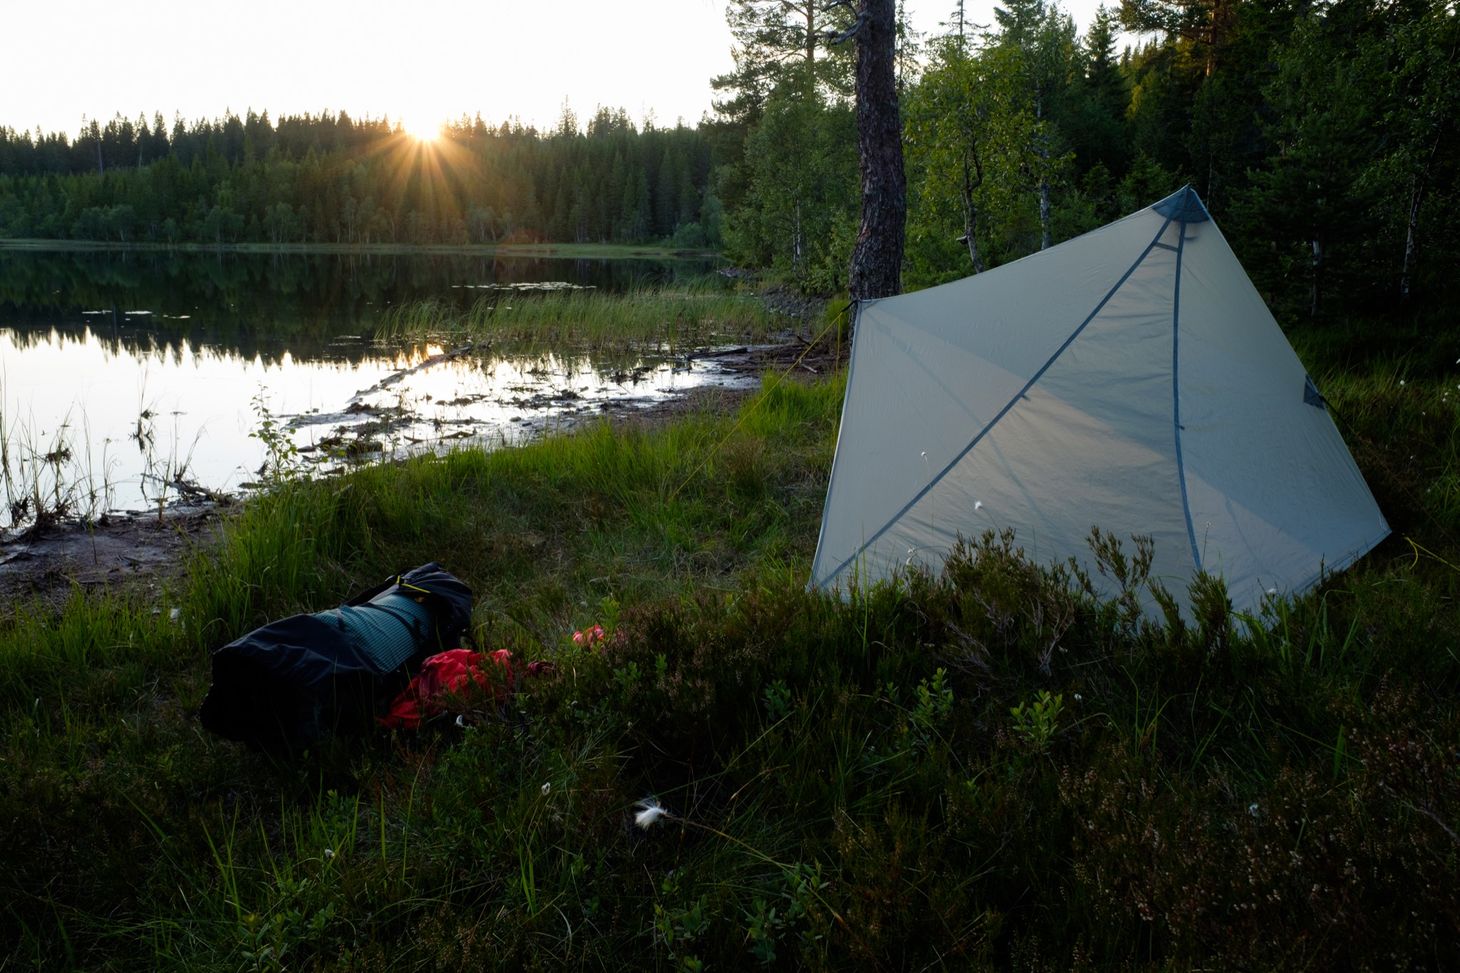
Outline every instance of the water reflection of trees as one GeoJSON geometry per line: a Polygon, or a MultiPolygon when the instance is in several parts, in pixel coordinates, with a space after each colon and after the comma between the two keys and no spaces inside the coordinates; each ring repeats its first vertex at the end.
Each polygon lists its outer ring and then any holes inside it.
{"type": "MultiPolygon", "coordinates": [[[[364,336],[308,335],[297,334],[286,339],[268,331],[238,330],[188,322],[186,329],[94,319],[82,324],[15,326],[3,328],[13,346],[22,352],[50,346],[64,352],[69,346],[99,346],[108,356],[182,364],[199,354],[241,366],[256,361],[270,367],[282,365],[285,360],[353,366],[369,362],[392,361],[402,368],[418,364],[433,352],[421,339],[400,339],[383,343],[364,336]]],[[[453,359],[489,372],[497,363],[506,362],[525,371],[589,370],[597,379],[617,383],[666,361],[689,361],[656,349],[628,346],[608,350],[566,347],[549,350],[536,344],[505,341],[449,355],[453,359]]]]}
{"type": "Polygon", "coordinates": [[[82,324],[19,325],[5,328],[14,346],[22,352],[49,345],[64,351],[68,346],[99,345],[108,355],[141,359],[171,360],[178,364],[204,349],[222,360],[259,361],[266,365],[280,365],[286,354],[295,361],[323,361],[350,364],[394,356],[400,343],[393,344],[389,350],[366,338],[297,333],[286,338],[266,329],[240,329],[185,322],[186,328],[137,325],[130,318],[114,324],[105,318],[82,324]]]}
{"type": "Polygon", "coordinates": [[[11,251],[0,262],[0,326],[81,324],[83,311],[104,311],[109,317],[86,319],[103,335],[103,325],[123,330],[115,339],[124,343],[142,323],[125,311],[152,310],[144,331],[159,343],[186,338],[195,346],[201,341],[249,355],[268,349],[270,341],[311,342],[322,348],[330,336],[344,332],[369,335],[382,308],[427,298],[468,306],[479,293],[463,285],[561,280],[611,290],[705,274],[708,264],[686,261],[533,258],[446,254],[315,254],[130,251],[45,252],[11,251]]]}

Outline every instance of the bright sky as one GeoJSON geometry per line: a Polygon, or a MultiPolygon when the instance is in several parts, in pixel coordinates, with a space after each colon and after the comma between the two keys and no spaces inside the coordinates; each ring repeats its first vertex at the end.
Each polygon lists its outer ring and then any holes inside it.
{"type": "MultiPolygon", "coordinates": [[[[429,128],[465,113],[495,123],[514,116],[542,128],[554,125],[567,101],[583,122],[600,106],[625,109],[637,123],[651,115],[660,126],[697,122],[711,104],[710,78],[732,67],[724,0],[457,0],[146,0],[0,0],[5,49],[0,59],[0,126],[77,134],[84,116],[107,121],[119,112],[130,119],[160,111],[170,124],[175,112],[190,120],[267,109],[272,115],[338,111],[403,120],[413,129],[429,128]]],[[[932,33],[955,5],[954,0],[905,0],[914,26],[932,33]]],[[[1090,24],[1098,0],[1065,0],[1081,32],[1090,24]]],[[[969,0],[965,16],[977,23],[991,23],[993,2],[969,0]]]]}

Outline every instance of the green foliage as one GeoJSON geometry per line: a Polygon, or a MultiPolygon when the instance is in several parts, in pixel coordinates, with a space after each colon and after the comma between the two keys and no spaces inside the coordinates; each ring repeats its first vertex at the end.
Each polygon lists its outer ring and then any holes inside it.
{"type": "Polygon", "coordinates": [[[308,478],[309,471],[287,426],[270,412],[265,395],[261,390],[251,399],[258,425],[249,437],[259,439],[265,447],[265,463],[260,475],[264,483],[277,487],[299,478],[308,478]]]}
{"type": "MultiPolygon", "coordinates": [[[[1460,739],[1460,438],[1459,345],[1436,321],[1362,318],[1353,307],[1293,336],[1397,535],[1359,565],[1304,597],[1235,619],[1217,578],[1171,593],[1151,583],[1149,540],[1093,536],[1095,571],[1031,562],[1011,534],[966,538],[939,574],[919,573],[843,598],[803,589],[833,447],[841,383],[772,383],[736,418],[694,415],[665,428],[601,426],[519,450],[425,458],[322,483],[290,479],[251,501],[174,589],[148,597],[78,592],[60,609],[7,605],[0,636],[0,914],[12,959],[42,968],[191,969],[734,968],[1329,969],[1449,968],[1460,964],[1455,740],[1460,739]],[[557,673],[437,734],[333,742],[289,765],[199,735],[191,717],[208,681],[207,650],[272,616],[327,604],[404,566],[435,557],[463,575],[479,593],[473,631],[481,644],[555,661],[557,673]],[[632,825],[633,806],[652,794],[673,813],[646,831],[632,825]],[[574,643],[567,635],[598,620],[608,637],[574,643]]],[[[1078,226],[1164,194],[1183,173],[1225,188],[1239,248],[1274,256],[1262,287],[1305,308],[1316,279],[1320,309],[1396,284],[1408,258],[1416,296],[1442,292],[1455,173],[1447,128],[1454,18],[1441,4],[1333,5],[1285,24],[1245,3],[1219,24],[1217,4],[1131,4],[1166,20],[1169,37],[1127,59],[1126,158],[1061,98],[1042,117],[1074,154],[1052,188],[1051,228],[1078,226]],[[1318,275],[1305,262],[1316,229],[1331,260],[1318,275]],[[1213,166],[1236,146],[1253,171],[1213,166]],[[1360,254],[1398,253],[1364,276],[1360,254]],[[1260,95],[1260,125],[1238,106],[1260,95]]],[[[831,181],[806,187],[838,199],[834,100],[768,103],[763,146],[831,181]],[[800,124],[818,151],[795,155],[800,124]]],[[[920,198],[947,206],[949,118],[963,96],[946,76],[918,95],[920,198]]],[[[532,196],[541,220],[636,220],[642,185],[625,164],[602,197],[532,196]]],[[[1013,172],[986,204],[1025,215],[988,227],[998,260],[1038,243],[1037,178],[1013,172]]],[[[769,208],[799,176],[746,167],[739,244],[749,253],[785,230],[769,208]]],[[[783,243],[762,252],[813,287],[838,258],[830,247],[795,271],[783,243]]],[[[926,279],[959,271],[968,254],[937,243],[918,252],[926,279]]],[[[581,137],[573,124],[548,139],[626,138],[611,113],[581,137]]],[[[981,67],[1014,72],[1014,50],[993,38],[981,67]]],[[[668,190],[683,179],[645,177],[656,221],[668,190]]],[[[1022,33],[1039,4],[1015,4],[1000,30],[1022,33]]],[[[1069,85],[1094,99],[1097,49],[1069,85]]],[[[28,190],[67,212],[49,176],[28,190]]],[[[8,203],[0,183],[0,218],[34,220],[8,203]]]]}
{"type": "Polygon", "coordinates": [[[954,702],[954,693],[948,679],[948,671],[940,666],[935,671],[931,679],[920,680],[915,691],[915,702],[909,714],[910,723],[924,739],[930,740],[935,738],[952,713],[954,702]]]}
{"type": "Polygon", "coordinates": [[[1449,218],[1460,179],[1452,128],[1439,123],[1455,112],[1457,18],[1444,0],[1422,0],[1390,7],[1139,0],[1120,5],[1123,26],[1157,34],[1116,61],[1113,18],[1102,7],[1078,48],[1067,18],[1056,5],[1022,0],[999,9],[996,27],[977,40],[957,31],[935,42],[926,69],[904,97],[910,204],[906,276],[913,284],[932,284],[998,265],[1147,205],[1187,182],[1195,184],[1281,321],[1310,316],[1328,323],[1354,305],[1392,316],[1443,307],[1453,292],[1456,221],[1449,218]]]}
{"type": "Polygon", "coordinates": [[[44,968],[188,969],[561,967],[907,967],[940,964],[1131,969],[1452,965],[1459,779],[1453,772],[1460,657],[1449,651],[1460,602],[1459,503],[1399,502],[1450,490],[1457,472],[1454,363],[1334,371],[1351,349],[1321,342],[1306,350],[1335,412],[1358,417],[1350,435],[1401,540],[1315,593],[1253,619],[1232,619],[1217,582],[1171,594],[1166,623],[1145,616],[1147,548],[1095,538],[1115,599],[1103,602],[1077,570],[1029,562],[1010,535],[969,539],[938,575],[919,573],[846,599],[804,590],[842,390],[840,382],[772,385],[737,418],[691,417],[660,430],[598,428],[513,451],[420,459],[324,482],[289,481],[252,501],[159,604],[80,592],[57,613],[14,607],[0,626],[0,856],[4,913],[14,957],[44,968]],[[207,650],[271,616],[333,603],[352,589],[434,556],[475,586],[477,641],[557,663],[557,674],[527,681],[509,705],[468,708],[464,727],[332,744],[279,765],[198,733],[192,715],[208,681],[207,650]],[[655,795],[672,814],[643,831],[632,824],[636,801],[655,795]],[[571,640],[601,621],[606,637],[571,640]]]}
{"type": "Polygon", "coordinates": [[[678,246],[713,247],[721,242],[710,187],[711,149],[705,133],[685,127],[636,129],[624,112],[604,108],[581,129],[574,118],[552,132],[464,119],[447,126],[440,141],[427,146],[382,121],[336,116],[286,116],[273,123],[265,113],[164,127],[161,118],[93,123],[73,141],[58,134],[39,136],[0,127],[0,237],[35,237],[133,243],[410,244],[479,244],[549,240],[560,242],[635,242],[678,239],[678,246]]]}
{"type": "MultiPolygon", "coordinates": [[[[1335,320],[1347,308],[1419,317],[1452,301],[1460,224],[1451,218],[1460,184],[1453,124],[1460,84],[1453,3],[1421,0],[1390,5],[1258,3],[1247,0],[1133,0],[1097,13],[1083,39],[1057,2],[1020,0],[1004,4],[981,34],[964,21],[918,54],[904,35],[899,52],[910,199],[904,279],[915,286],[937,283],[1013,260],[1141,207],[1191,181],[1202,195],[1280,319],[1335,320]],[[1116,26],[1143,32],[1141,45],[1116,55],[1116,26]]],[[[584,123],[569,112],[551,132],[463,119],[431,150],[378,122],[338,116],[238,117],[166,127],[161,118],[94,122],[74,139],[0,129],[0,237],[91,238],[118,243],[330,243],[666,242],[679,248],[724,247],[731,258],[818,294],[841,290],[857,226],[858,177],[848,80],[851,46],[822,43],[851,22],[848,7],[807,2],[736,1],[727,8],[735,45],[735,70],[717,79],[716,117],[693,128],[636,128],[622,111],[602,109],[584,123]]]]}
{"type": "Polygon", "coordinates": [[[856,160],[853,115],[849,106],[827,102],[807,78],[793,78],[777,87],[768,97],[758,124],[747,136],[743,168],[744,195],[738,207],[727,215],[726,246],[733,259],[769,268],[809,290],[825,293],[843,288],[856,216],[856,160]]]}
{"type": "Polygon", "coordinates": [[[1063,711],[1063,695],[1051,694],[1046,690],[1041,690],[1032,702],[1019,704],[1010,709],[1015,734],[1033,753],[1043,753],[1048,750],[1052,739],[1058,729],[1059,719],[1063,711]]]}
{"type": "Polygon", "coordinates": [[[735,70],[712,80],[712,87],[728,96],[716,102],[716,112],[733,126],[752,127],[762,119],[768,97],[783,84],[805,85],[807,90],[844,96],[850,91],[850,50],[848,45],[826,45],[826,39],[849,25],[850,11],[811,0],[731,0],[726,11],[734,43],[735,70]]]}
{"type": "Polygon", "coordinates": [[[491,341],[494,349],[543,354],[638,355],[646,348],[679,353],[729,341],[764,341],[785,321],[772,313],[758,296],[728,291],[719,280],[710,279],[669,286],[642,286],[621,294],[589,290],[502,293],[480,299],[464,311],[435,301],[415,302],[392,307],[384,313],[376,335],[383,337],[446,337],[458,341],[491,341]]]}

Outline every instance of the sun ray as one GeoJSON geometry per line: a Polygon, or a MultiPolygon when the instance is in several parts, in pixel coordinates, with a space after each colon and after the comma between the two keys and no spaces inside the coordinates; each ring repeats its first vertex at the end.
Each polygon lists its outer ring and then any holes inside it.
{"type": "Polygon", "coordinates": [[[413,138],[418,142],[428,144],[434,143],[443,136],[445,125],[439,122],[427,122],[416,119],[407,119],[402,122],[402,128],[407,135],[413,138]]]}
{"type": "Polygon", "coordinates": [[[386,175],[379,196],[373,200],[378,218],[389,222],[379,230],[397,239],[431,238],[443,231],[450,235],[455,227],[464,241],[469,200],[465,187],[473,182],[471,173],[481,169],[481,160],[470,146],[470,128],[468,122],[442,123],[436,139],[428,141],[416,138],[400,119],[385,121],[379,135],[366,150],[366,164],[372,168],[380,167],[386,175]],[[419,227],[397,224],[396,217],[407,217],[414,212],[427,224],[419,227]]]}

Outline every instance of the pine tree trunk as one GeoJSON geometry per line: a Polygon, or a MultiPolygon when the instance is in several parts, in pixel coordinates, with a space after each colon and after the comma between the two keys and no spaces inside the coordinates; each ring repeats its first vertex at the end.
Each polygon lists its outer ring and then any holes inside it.
{"type": "Polygon", "coordinates": [[[849,288],[853,301],[900,294],[906,218],[906,187],[901,140],[901,127],[895,76],[895,0],[858,0],[858,16],[862,23],[856,35],[855,77],[861,199],[861,223],[850,265],[849,288]]]}

